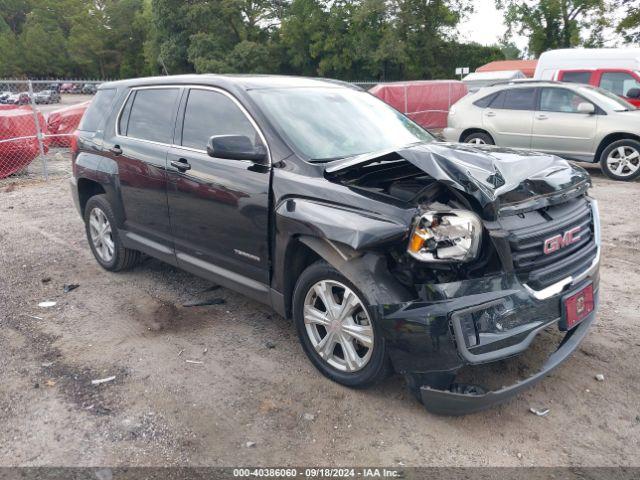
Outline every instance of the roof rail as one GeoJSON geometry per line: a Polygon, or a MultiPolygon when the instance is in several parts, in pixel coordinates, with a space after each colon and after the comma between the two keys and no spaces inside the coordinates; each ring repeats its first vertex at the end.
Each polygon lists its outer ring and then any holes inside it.
{"type": "Polygon", "coordinates": [[[495,82],[486,86],[510,85],[511,84],[536,84],[540,83],[549,84],[565,84],[563,82],[552,80],[528,79],[514,79],[510,80],[504,80],[495,82]]]}

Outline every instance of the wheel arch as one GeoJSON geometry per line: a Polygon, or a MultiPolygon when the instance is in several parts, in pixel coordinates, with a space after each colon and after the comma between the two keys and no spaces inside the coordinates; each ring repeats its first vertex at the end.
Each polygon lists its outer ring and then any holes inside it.
{"type": "Polygon", "coordinates": [[[495,144],[495,140],[493,136],[490,132],[485,129],[481,128],[474,127],[472,128],[468,128],[463,131],[460,135],[459,140],[459,142],[463,142],[463,139],[467,137],[469,135],[473,133],[482,133],[488,135],[494,142],[495,144]]]}
{"type": "Polygon", "coordinates": [[[105,189],[102,184],[94,180],[87,178],[79,178],[77,181],[78,194],[80,211],[84,214],[85,209],[87,203],[91,197],[98,195],[107,193],[105,189]]]}
{"type": "Polygon", "coordinates": [[[622,140],[628,139],[633,140],[640,142],[640,137],[636,134],[625,132],[615,132],[607,135],[601,140],[595,153],[594,158],[594,162],[598,163],[601,159],[601,156],[604,150],[612,143],[617,141],[622,140]]]}

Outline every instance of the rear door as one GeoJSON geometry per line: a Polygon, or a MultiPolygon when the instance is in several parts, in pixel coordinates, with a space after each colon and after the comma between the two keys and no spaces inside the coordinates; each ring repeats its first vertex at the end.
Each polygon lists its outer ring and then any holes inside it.
{"type": "Polygon", "coordinates": [[[118,117],[115,136],[105,141],[105,153],[118,163],[118,174],[125,215],[124,226],[132,240],[147,246],[152,254],[171,262],[175,261],[172,244],[167,201],[166,159],[169,146],[173,141],[176,114],[181,89],[177,87],[145,87],[131,90],[118,117]]]}
{"type": "Polygon", "coordinates": [[[210,157],[206,150],[209,137],[216,135],[246,135],[256,144],[266,145],[264,138],[253,120],[237,100],[225,91],[208,87],[194,87],[185,92],[181,105],[175,144],[168,152],[168,202],[178,264],[185,269],[256,297],[267,293],[269,277],[269,211],[270,167],[247,160],[233,160],[210,157]]]}
{"type": "Polygon", "coordinates": [[[531,137],[534,112],[536,101],[537,88],[527,87],[519,87],[502,90],[491,103],[491,105],[483,111],[483,125],[492,135],[497,145],[502,146],[528,149],[531,145],[531,137]]]}
{"type": "Polygon", "coordinates": [[[557,154],[569,158],[584,159],[593,157],[595,136],[597,127],[598,115],[579,113],[577,108],[580,103],[593,103],[572,90],[560,87],[543,87],[540,92],[539,110],[535,113],[533,126],[532,149],[539,151],[557,154]]]}

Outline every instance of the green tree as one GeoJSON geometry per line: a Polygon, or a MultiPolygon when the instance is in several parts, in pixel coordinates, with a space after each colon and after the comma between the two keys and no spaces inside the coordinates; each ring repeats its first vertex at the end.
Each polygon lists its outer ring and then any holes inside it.
{"type": "Polygon", "coordinates": [[[528,51],[537,57],[546,50],[561,48],[569,48],[587,44],[594,45],[601,41],[602,32],[607,23],[607,6],[604,0],[538,0],[532,3],[518,0],[496,0],[496,6],[505,11],[505,18],[508,28],[508,36],[514,31],[529,38],[528,51]],[[582,37],[585,31],[591,31],[591,36],[586,38],[582,37]]]}
{"type": "Polygon", "coordinates": [[[618,33],[622,34],[626,41],[636,43],[640,42],[640,4],[635,0],[620,0],[619,6],[625,9],[625,18],[618,24],[616,29],[618,33]]]}
{"type": "Polygon", "coordinates": [[[403,41],[406,58],[404,71],[407,79],[424,79],[441,78],[451,73],[441,67],[442,61],[448,58],[446,46],[448,42],[453,41],[456,32],[455,28],[463,17],[472,11],[472,2],[468,0],[434,0],[427,2],[423,0],[392,0],[392,4],[397,12],[397,27],[400,39],[403,41]]]}

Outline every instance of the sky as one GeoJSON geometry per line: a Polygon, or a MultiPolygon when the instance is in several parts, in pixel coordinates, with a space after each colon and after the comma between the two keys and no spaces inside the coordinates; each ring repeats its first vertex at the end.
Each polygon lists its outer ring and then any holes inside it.
{"type": "MultiPolygon", "coordinates": [[[[497,44],[506,31],[506,26],[504,23],[503,13],[497,10],[495,6],[495,0],[474,0],[474,12],[464,21],[459,25],[458,29],[463,40],[476,42],[485,45],[497,44]]],[[[517,36],[512,39],[521,50],[527,46],[528,41],[526,37],[517,36]]]]}
{"type": "MultiPolygon", "coordinates": [[[[495,0],[474,0],[474,8],[475,12],[459,25],[460,38],[466,41],[474,41],[484,45],[489,45],[497,43],[505,33],[506,29],[502,12],[498,11],[495,6],[495,0]]],[[[517,35],[512,38],[512,39],[521,51],[526,48],[528,41],[527,37],[517,35]]],[[[613,46],[621,40],[616,34],[611,33],[605,37],[609,38],[613,46]]],[[[618,18],[622,16],[622,12],[615,12],[614,17],[618,18]]]]}

